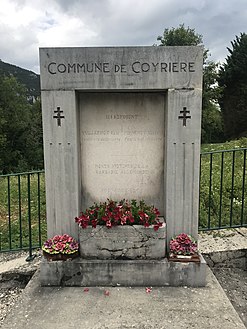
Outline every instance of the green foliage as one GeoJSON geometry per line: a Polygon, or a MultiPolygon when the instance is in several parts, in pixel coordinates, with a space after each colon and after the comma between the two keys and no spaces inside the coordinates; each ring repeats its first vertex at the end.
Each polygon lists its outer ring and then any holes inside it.
{"type": "Polygon", "coordinates": [[[166,28],[164,31],[162,36],[158,36],[157,40],[161,42],[160,46],[196,46],[200,44],[202,44],[202,35],[196,33],[194,29],[189,28],[189,27],[185,28],[184,24],[180,24],[178,28],[174,28],[174,27],[170,29],[166,28]]]}
{"type": "Polygon", "coordinates": [[[18,176],[0,176],[0,250],[7,250],[11,248],[14,249],[19,249],[28,248],[29,244],[29,234],[31,234],[32,244],[34,246],[38,246],[42,241],[46,239],[46,219],[45,196],[45,187],[44,172],[40,175],[40,179],[38,182],[38,175],[34,174],[30,175],[30,199],[29,199],[27,175],[19,176],[19,184],[18,181],[18,176]],[[31,232],[29,229],[29,213],[31,218],[31,232]]]}
{"type": "Polygon", "coordinates": [[[202,143],[210,143],[214,141],[223,141],[224,139],[223,126],[222,117],[221,113],[219,109],[215,104],[210,102],[207,107],[205,107],[203,112],[202,115],[201,139],[202,143]]]}
{"type": "Polygon", "coordinates": [[[43,160],[43,141],[42,122],[41,103],[38,99],[32,106],[28,128],[28,131],[26,131],[26,140],[27,140],[25,157],[27,162],[28,162],[28,166],[29,170],[32,169],[43,169],[44,165],[43,160]]]}
{"type": "Polygon", "coordinates": [[[224,88],[220,102],[221,109],[223,114],[226,137],[231,139],[243,136],[247,136],[247,69],[246,71],[247,63],[247,36],[245,33],[241,33],[239,38],[237,35],[235,40],[231,42],[232,48],[233,49],[227,48],[230,54],[226,59],[226,63],[221,66],[218,80],[220,86],[224,88]]]}
{"type": "Polygon", "coordinates": [[[201,142],[206,143],[219,142],[224,141],[224,127],[223,125],[222,114],[218,105],[218,100],[222,92],[222,88],[219,87],[217,83],[218,73],[218,68],[219,64],[209,61],[204,65],[203,72],[203,85],[202,108],[202,125],[201,142]]]}
{"type": "Polygon", "coordinates": [[[9,173],[19,171],[24,171],[43,168],[42,141],[41,112],[40,102],[38,102],[33,105],[30,104],[28,100],[26,88],[22,85],[13,77],[0,76],[0,160],[0,173],[9,173]]]}
{"type": "MultiPolygon", "coordinates": [[[[221,93],[222,89],[218,86],[217,82],[218,74],[218,65],[212,61],[207,61],[208,50],[204,50],[203,84],[202,107],[202,135],[201,137],[202,143],[217,142],[223,141],[224,139],[222,116],[221,112],[218,106],[218,99],[221,93]]],[[[203,39],[202,35],[196,33],[194,29],[188,28],[190,27],[185,28],[184,24],[180,24],[178,28],[165,29],[163,35],[157,38],[160,42],[159,46],[197,46],[203,44],[203,39]]]]}
{"type": "MultiPolygon", "coordinates": [[[[217,144],[203,145],[202,152],[217,151],[213,154],[207,153],[202,154],[201,161],[200,194],[200,228],[206,228],[209,223],[211,227],[240,225],[244,224],[247,225],[247,212],[246,205],[243,201],[247,196],[247,189],[243,190],[244,181],[243,180],[244,174],[243,169],[245,153],[241,148],[247,148],[247,138],[242,138],[242,139],[221,144],[217,144]],[[234,157],[232,152],[227,152],[222,156],[222,152],[216,152],[219,150],[231,150],[236,149],[234,157]],[[210,167],[212,168],[210,176],[210,167]]],[[[245,186],[246,184],[246,177],[245,179],[245,186]]]]}
{"type": "Polygon", "coordinates": [[[225,142],[223,143],[204,144],[201,145],[201,151],[202,153],[214,151],[229,150],[237,149],[242,148],[247,148],[247,138],[244,137],[239,139],[225,142]]]}

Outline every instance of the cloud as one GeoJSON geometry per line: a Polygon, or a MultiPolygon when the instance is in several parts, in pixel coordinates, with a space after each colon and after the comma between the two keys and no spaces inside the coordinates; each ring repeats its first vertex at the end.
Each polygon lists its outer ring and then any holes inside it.
{"type": "Polygon", "coordinates": [[[38,48],[50,46],[89,46],[118,45],[151,45],[155,43],[158,35],[162,34],[165,28],[177,27],[183,23],[191,28],[195,28],[196,33],[202,34],[205,46],[210,50],[213,60],[223,61],[227,54],[226,46],[230,46],[230,41],[242,32],[246,32],[247,10],[246,0],[238,0],[234,2],[222,0],[215,1],[197,0],[134,0],[37,0],[33,1],[23,0],[1,0],[0,13],[0,46],[1,51],[0,58],[4,61],[18,65],[38,72],[38,48]]]}

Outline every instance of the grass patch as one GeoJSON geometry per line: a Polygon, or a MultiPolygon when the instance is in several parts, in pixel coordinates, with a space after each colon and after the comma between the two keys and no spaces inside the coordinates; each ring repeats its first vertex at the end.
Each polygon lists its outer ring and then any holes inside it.
{"type": "Polygon", "coordinates": [[[204,229],[208,227],[212,228],[242,226],[247,225],[246,199],[247,189],[247,177],[246,168],[247,166],[246,151],[241,149],[247,147],[247,138],[241,138],[240,140],[227,142],[222,144],[214,144],[202,145],[201,167],[200,188],[200,229],[204,229]],[[217,151],[226,150],[234,150],[234,152],[217,153],[217,151]],[[212,151],[216,152],[212,154],[202,154],[205,152],[210,152],[212,151]]]}
{"type": "Polygon", "coordinates": [[[42,241],[46,239],[46,221],[45,198],[45,184],[44,173],[34,173],[29,175],[25,174],[20,175],[0,176],[0,250],[7,250],[24,249],[29,247],[30,241],[33,247],[39,247],[42,241]]]}

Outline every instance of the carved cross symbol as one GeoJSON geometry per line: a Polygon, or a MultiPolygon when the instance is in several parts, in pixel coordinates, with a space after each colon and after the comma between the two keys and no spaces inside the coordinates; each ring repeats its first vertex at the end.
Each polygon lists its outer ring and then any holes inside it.
{"type": "Polygon", "coordinates": [[[180,111],[180,114],[183,114],[177,117],[180,119],[183,119],[183,126],[186,126],[186,121],[187,119],[191,119],[191,116],[190,116],[186,114],[190,114],[190,111],[185,109],[187,108],[185,107],[184,106],[182,111],[180,111]]]}
{"type": "Polygon", "coordinates": [[[60,115],[64,112],[59,108],[61,107],[57,107],[57,110],[54,110],[54,113],[58,115],[54,115],[53,118],[57,119],[57,125],[60,126],[61,126],[61,119],[66,117],[62,116],[64,115],[60,115]]]}

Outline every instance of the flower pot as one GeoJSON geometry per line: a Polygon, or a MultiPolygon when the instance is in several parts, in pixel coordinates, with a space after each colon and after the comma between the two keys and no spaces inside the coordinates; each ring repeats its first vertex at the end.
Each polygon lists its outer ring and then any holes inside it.
{"type": "Polygon", "coordinates": [[[60,253],[56,254],[50,254],[44,251],[43,250],[43,254],[46,259],[50,261],[64,261],[76,258],[77,257],[79,257],[79,251],[76,252],[71,254],[64,254],[60,253]]]}
{"type": "Polygon", "coordinates": [[[200,258],[199,254],[187,255],[179,255],[171,253],[170,252],[168,259],[169,261],[176,262],[191,262],[200,263],[200,258]]]}
{"type": "Polygon", "coordinates": [[[141,225],[133,225],[115,226],[111,228],[107,228],[106,226],[97,226],[96,228],[88,227],[86,229],[80,228],[79,241],[80,239],[80,254],[82,258],[91,259],[124,259],[128,260],[135,259],[161,259],[165,257],[166,251],[166,226],[164,222],[163,224],[156,232],[152,226],[148,227],[147,228],[141,225]]]}

